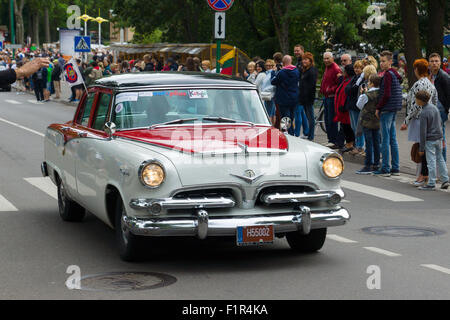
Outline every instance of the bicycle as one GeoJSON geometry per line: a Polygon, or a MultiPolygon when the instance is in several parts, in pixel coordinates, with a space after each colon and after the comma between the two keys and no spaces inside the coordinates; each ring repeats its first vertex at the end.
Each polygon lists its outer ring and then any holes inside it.
{"type": "Polygon", "coordinates": [[[324,100],[323,98],[316,98],[314,103],[315,123],[316,126],[319,125],[324,133],[327,133],[326,128],[324,116],[325,109],[324,100]]]}

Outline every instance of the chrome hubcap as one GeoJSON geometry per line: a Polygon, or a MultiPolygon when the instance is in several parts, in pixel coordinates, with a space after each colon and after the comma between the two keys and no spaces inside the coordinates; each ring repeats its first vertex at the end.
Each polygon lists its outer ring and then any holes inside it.
{"type": "Polygon", "coordinates": [[[124,207],[122,203],[121,212],[121,220],[120,218],[121,223],[122,239],[125,245],[127,245],[128,244],[129,232],[128,228],[125,223],[124,219],[126,216],[125,208],[124,207]]]}

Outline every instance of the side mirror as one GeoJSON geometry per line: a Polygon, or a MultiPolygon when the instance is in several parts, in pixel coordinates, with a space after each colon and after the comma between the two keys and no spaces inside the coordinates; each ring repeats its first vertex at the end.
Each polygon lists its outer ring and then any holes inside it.
{"type": "Polygon", "coordinates": [[[111,122],[106,122],[104,126],[104,130],[110,139],[114,135],[116,131],[116,127],[115,123],[111,122]]]}
{"type": "Polygon", "coordinates": [[[292,122],[290,118],[289,117],[285,117],[281,119],[280,124],[280,130],[285,133],[291,128],[292,124],[292,122]]]}

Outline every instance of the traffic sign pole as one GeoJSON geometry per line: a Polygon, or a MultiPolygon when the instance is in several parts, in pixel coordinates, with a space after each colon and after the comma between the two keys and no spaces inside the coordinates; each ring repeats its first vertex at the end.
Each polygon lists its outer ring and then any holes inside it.
{"type": "Polygon", "coordinates": [[[225,39],[225,15],[224,11],[230,9],[234,2],[234,0],[207,0],[208,4],[212,9],[216,11],[215,18],[214,26],[215,30],[214,36],[217,41],[216,62],[216,73],[220,73],[220,65],[219,61],[221,58],[221,40],[225,39]]]}
{"type": "Polygon", "coordinates": [[[220,73],[220,65],[219,61],[221,57],[221,40],[217,40],[217,44],[216,59],[216,73],[220,73]]]}

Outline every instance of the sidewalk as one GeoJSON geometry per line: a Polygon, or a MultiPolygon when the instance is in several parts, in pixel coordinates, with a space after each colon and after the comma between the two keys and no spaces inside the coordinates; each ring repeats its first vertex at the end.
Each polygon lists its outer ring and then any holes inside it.
{"type": "MultiPolygon", "coordinates": [[[[65,80],[61,80],[61,95],[60,99],[56,99],[54,94],[50,96],[51,101],[56,102],[62,103],[68,105],[76,107],[79,103],[69,102],[69,98],[70,98],[72,94],[71,89],[69,85],[65,80]]],[[[35,96],[34,91],[30,92],[31,91],[27,91],[26,93],[32,95],[35,99],[35,96]]],[[[17,89],[13,83],[12,87],[13,91],[17,91],[17,89]]]]}
{"type": "MultiPolygon", "coordinates": [[[[410,151],[413,143],[408,140],[408,131],[400,131],[400,128],[405,118],[405,108],[397,114],[396,122],[397,134],[397,138],[399,146],[399,151],[400,169],[401,173],[416,175],[416,170],[417,166],[411,159],[410,155],[410,151]]],[[[322,144],[328,143],[326,134],[321,130],[320,126],[316,126],[315,138],[315,142],[322,144]]],[[[364,157],[360,155],[354,156],[348,153],[344,153],[344,160],[349,162],[358,163],[362,166],[364,165],[364,157]]],[[[447,120],[446,127],[447,153],[449,156],[450,146],[450,132],[449,123],[447,120]]],[[[450,172],[449,160],[447,166],[450,172]]]]}

